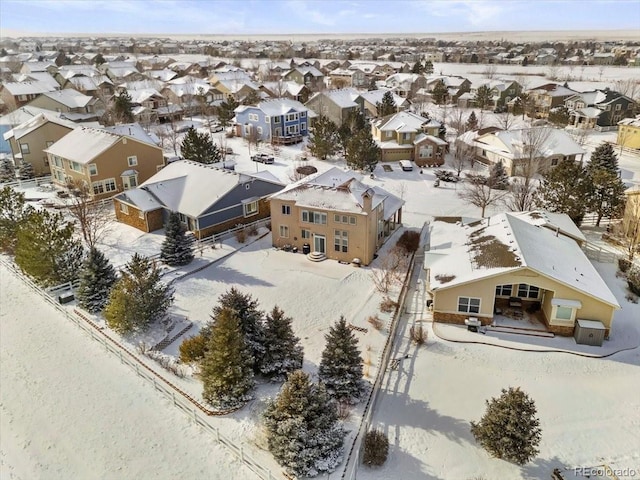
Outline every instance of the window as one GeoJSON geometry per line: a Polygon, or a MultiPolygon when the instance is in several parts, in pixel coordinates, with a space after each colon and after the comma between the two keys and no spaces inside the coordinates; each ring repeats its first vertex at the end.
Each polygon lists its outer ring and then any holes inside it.
{"type": "Polygon", "coordinates": [[[304,222],[320,224],[327,224],[327,214],[325,213],[309,211],[302,211],[302,221],[304,222]]]}
{"type": "Polygon", "coordinates": [[[290,215],[291,213],[291,207],[288,205],[282,205],[282,214],[285,215],[290,215]]]}
{"type": "Polygon", "coordinates": [[[270,116],[265,116],[265,123],[270,123],[270,116]]]}
{"type": "Polygon", "coordinates": [[[144,219],[144,213],[143,211],[139,211],[138,214],[138,215],[140,219],[144,219]]]}
{"type": "Polygon", "coordinates": [[[137,161],[137,156],[128,156],[127,159],[128,164],[130,167],[137,166],[138,162],[137,161]]]}
{"type": "Polygon", "coordinates": [[[29,146],[28,144],[24,143],[23,142],[20,146],[21,153],[25,154],[29,154],[30,153],[29,146]]]}
{"type": "Polygon", "coordinates": [[[89,164],[88,167],[89,172],[90,176],[94,176],[98,175],[98,170],[96,165],[94,164],[89,164]]]}
{"type": "Polygon", "coordinates": [[[341,252],[345,253],[348,252],[348,231],[334,230],[334,250],[337,252],[341,252]]]}
{"type": "Polygon", "coordinates": [[[63,163],[61,158],[57,156],[53,156],[54,163],[56,167],[61,168],[63,168],[63,163]]]}
{"type": "Polygon", "coordinates": [[[279,116],[275,117],[274,118],[274,123],[276,124],[280,124],[281,122],[281,117],[279,116]]]}
{"type": "Polygon", "coordinates": [[[129,213],[128,206],[126,204],[122,203],[120,203],[120,211],[125,214],[128,215],[129,213]]]}
{"type": "Polygon", "coordinates": [[[256,114],[249,114],[248,117],[249,121],[258,121],[258,115],[256,114]]]}
{"type": "Polygon", "coordinates": [[[560,320],[572,320],[573,314],[574,309],[570,307],[558,306],[557,305],[554,318],[560,320]]]}
{"type": "Polygon", "coordinates": [[[305,118],[306,116],[306,112],[300,112],[300,118],[305,118]]]}
{"type": "Polygon", "coordinates": [[[311,238],[311,234],[310,230],[302,229],[301,232],[301,238],[304,239],[309,239],[311,238]]]}
{"type": "Polygon", "coordinates": [[[498,296],[510,297],[512,293],[512,285],[499,285],[495,287],[497,288],[495,293],[497,297],[498,296]]]}
{"type": "Polygon", "coordinates": [[[292,125],[286,127],[287,134],[291,134],[290,135],[299,133],[299,129],[298,125],[292,125]]]}
{"type": "Polygon", "coordinates": [[[54,176],[58,182],[63,183],[65,182],[65,176],[63,171],[59,170],[54,170],[54,176]]]}
{"type": "Polygon", "coordinates": [[[622,108],[621,104],[617,104],[615,107],[616,112],[617,111],[621,110],[621,106],[622,108]]]}
{"type": "Polygon", "coordinates": [[[289,227],[285,225],[280,225],[279,228],[279,234],[281,238],[289,238],[289,227]]]}
{"type": "Polygon", "coordinates": [[[111,192],[115,192],[117,189],[115,179],[111,178],[112,179],[107,179],[102,181],[94,182],[92,185],[94,194],[97,195],[111,192]]]}
{"type": "Polygon", "coordinates": [[[349,223],[352,225],[356,225],[356,217],[354,216],[350,216],[349,219],[349,223]]]}
{"type": "Polygon", "coordinates": [[[254,202],[246,203],[244,205],[244,216],[246,217],[254,215],[258,213],[258,201],[252,201],[254,202]]]}
{"type": "Polygon", "coordinates": [[[393,131],[389,130],[387,131],[386,132],[386,137],[388,138],[392,138],[393,136],[393,131]]]}
{"type": "Polygon", "coordinates": [[[482,156],[485,157],[487,156],[486,152],[487,151],[483,149],[482,152],[482,156]]]}
{"type": "Polygon", "coordinates": [[[83,170],[82,165],[74,161],[69,161],[69,166],[71,170],[82,173],[83,170]]]}
{"type": "Polygon", "coordinates": [[[465,313],[479,313],[480,307],[480,298],[462,297],[458,297],[458,311],[465,313]]]}
{"type": "Polygon", "coordinates": [[[244,126],[244,133],[245,135],[249,135],[251,132],[251,126],[247,124],[247,125],[244,126]]]}
{"type": "Polygon", "coordinates": [[[557,166],[558,164],[558,160],[557,158],[553,158],[551,161],[551,166],[557,166]]]}
{"type": "Polygon", "coordinates": [[[44,166],[47,167],[49,166],[49,161],[47,156],[44,156],[43,159],[44,166]]]}
{"type": "Polygon", "coordinates": [[[302,124],[301,122],[300,129],[303,131],[307,130],[306,129],[306,124],[304,121],[302,124]]]}
{"type": "Polygon", "coordinates": [[[257,133],[258,135],[262,135],[263,131],[262,127],[258,126],[257,129],[257,133]]]}
{"type": "Polygon", "coordinates": [[[291,113],[286,115],[285,121],[290,122],[288,121],[293,121],[298,120],[298,113],[291,113]]]}
{"type": "Polygon", "coordinates": [[[537,299],[539,296],[539,287],[532,286],[525,284],[520,284],[518,287],[518,297],[523,298],[532,298],[537,299]]]}

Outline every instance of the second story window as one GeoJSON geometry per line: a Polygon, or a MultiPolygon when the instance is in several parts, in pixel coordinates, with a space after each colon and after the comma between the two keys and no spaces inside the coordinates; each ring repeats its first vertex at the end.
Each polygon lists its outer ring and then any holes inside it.
{"type": "Polygon", "coordinates": [[[90,176],[94,176],[98,175],[98,170],[96,165],[94,164],[89,164],[88,167],[88,169],[90,176]]]}
{"type": "Polygon", "coordinates": [[[21,143],[23,144],[20,144],[20,149],[22,154],[30,154],[29,145],[25,143],[21,143]]]}
{"type": "Polygon", "coordinates": [[[138,165],[137,156],[131,156],[127,157],[128,166],[132,167],[138,165]]]}

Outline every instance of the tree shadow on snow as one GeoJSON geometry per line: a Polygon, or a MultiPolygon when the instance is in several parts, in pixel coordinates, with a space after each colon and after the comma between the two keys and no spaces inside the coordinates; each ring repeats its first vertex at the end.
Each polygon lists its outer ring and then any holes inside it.
{"type": "Polygon", "coordinates": [[[241,272],[228,266],[218,265],[204,270],[193,275],[191,279],[200,279],[232,285],[234,284],[242,286],[263,286],[268,287],[273,286],[273,284],[262,279],[241,272]]]}
{"type": "Polygon", "coordinates": [[[387,460],[383,466],[379,467],[369,467],[361,465],[358,470],[358,478],[362,477],[368,480],[409,479],[432,480],[445,480],[427,471],[428,465],[405,450],[390,442],[387,460]]]}

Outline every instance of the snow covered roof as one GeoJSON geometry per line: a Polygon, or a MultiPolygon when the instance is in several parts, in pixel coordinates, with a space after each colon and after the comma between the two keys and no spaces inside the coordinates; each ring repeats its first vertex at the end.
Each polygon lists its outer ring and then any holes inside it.
{"type": "Polygon", "coordinates": [[[579,109],[573,110],[572,109],[572,113],[582,117],[591,118],[596,118],[600,116],[603,112],[603,111],[596,107],[587,107],[579,109]]]}
{"type": "Polygon", "coordinates": [[[43,72],[32,72],[25,74],[14,74],[13,78],[16,82],[35,81],[44,83],[49,85],[55,90],[60,89],[60,85],[55,79],[52,75],[45,71],[43,72]]]}
{"type": "Polygon", "coordinates": [[[399,132],[415,132],[421,130],[423,125],[431,123],[430,119],[411,112],[403,111],[377,121],[376,126],[381,130],[387,131],[388,130],[393,130],[399,132]]]}
{"type": "Polygon", "coordinates": [[[99,129],[80,127],[73,130],[45,150],[44,151],[60,157],[74,161],[81,164],[86,164],[118,142],[122,136],[99,129]]]}
{"type": "Polygon", "coordinates": [[[432,290],[442,290],[510,272],[529,269],[610,305],[619,308],[615,297],[580,247],[573,239],[562,235],[557,236],[553,230],[532,224],[510,213],[504,213],[466,225],[436,221],[432,226],[430,256],[424,266],[430,269],[431,286],[432,290]]]}
{"type": "Polygon", "coordinates": [[[617,123],[619,124],[617,125],[624,125],[636,127],[640,127],[640,115],[638,115],[634,118],[626,118],[617,123]]]}
{"type": "Polygon", "coordinates": [[[160,142],[156,135],[148,133],[139,123],[130,123],[128,124],[121,124],[113,126],[104,127],[103,130],[116,134],[133,138],[143,143],[152,144],[150,145],[158,146],[160,142]]]}
{"type": "Polygon", "coordinates": [[[308,108],[304,106],[301,102],[287,98],[278,98],[260,102],[257,106],[260,109],[267,115],[274,116],[283,115],[292,111],[297,112],[307,112],[308,108]]]}
{"type": "Polygon", "coordinates": [[[84,107],[94,100],[93,97],[85,95],[73,89],[65,89],[56,91],[43,93],[42,95],[70,108],[80,108],[84,107]]]}
{"type": "MultiPolygon", "coordinates": [[[[241,174],[228,170],[187,160],[182,160],[171,163],[140,185],[138,189],[142,189],[153,196],[158,203],[171,210],[196,218],[202,214],[239,184],[243,184],[256,178],[276,184],[281,185],[281,182],[263,175],[241,174]]],[[[140,198],[146,202],[145,197],[141,194],[140,198]]]]}
{"type": "Polygon", "coordinates": [[[129,94],[131,98],[131,102],[135,104],[135,103],[140,104],[149,99],[155,96],[160,98],[164,98],[156,89],[152,88],[143,88],[145,89],[133,90],[128,90],[128,94],[129,94]]]}
{"type": "Polygon", "coordinates": [[[4,134],[3,137],[6,140],[13,137],[17,140],[40,127],[48,122],[50,122],[72,129],[76,128],[77,124],[54,115],[50,113],[43,112],[38,114],[34,117],[20,124],[4,134]]]}
{"type": "Polygon", "coordinates": [[[314,97],[318,95],[323,95],[332,101],[338,106],[342,108],[346,108],[357,107],[358,105],[355,101],[360,94],[356,89],[350,88],[346,88],[344,89],[340,89],[325,91],[314,95],[314,97]]]}
{"type": "Polygon", "coordinates": [[[162,70],[151,70],[146,72],[147,76],[165,82],[169,81],[175,78],[178,74],[172,70],[166,68],[162,70]]]}
{"type": "Polygon", "coordinates": [[[586,238],[579,228],[575,224],[568,215],[561,213],[557,213],[542,210],[538,211],[520,212],[511,214],[535,226],[543,226],[555,231],[557,229],[561,233],[581,242],[585,242],[586,238]]]}
{"type": "MultiPolygon", "coordinates": [[[[381,102],[384,94],[391,90],[379,89],[377,90],[373,90],[360,93],[360,96],[368,102],[374,104],[381,102]]],[[[392,92],[392,96],[394,103],[396,107],[402,107],[408,105],[408,100],[392,92]]]]}
{"type": "Polygon", "coordinates": [[[305,85],[292,81],[282,81],[280,82],[264,82],[263,86],[275,94],[280,93],[288,93],[291,95],[296,96],[300,94],[305,85]]]}
{"type": "Polygon", "coordinates": [[[448,145],[448,143],[440,138],[432,135],[423,134],[419,134],[413,142],[415,146],[423,141],[427,140],[437,145],[444,146],[448,145]]]}
{"type": "Polygon", "coordinates": [[[58,89],[49,84],[41,81],[28,81],[26,82],[9,82],[3,84],[4,88],[8,90],[13,96],[20,95],[28,95],[39,94],[47,92],[51,92],[58,89]]]}
{"type": "Polygon", "coordinates": [[[562,155],[580,155],[587,152],[570,137],[565,131],[553,128],[543,126],[514,130],[506,130],[489,133],[479,136],[476,140],[477,143],[481,144],[483,149],[497,153],[501,155],[513,158],[520,158],[523,154],[523,150],[528,145],[539,143],[543,145],[535,145],[543,156],[562,155]],[[498,138],[503,146],[497,146],[486,143],[485,139],[490,136],[498,138]]]}
{"type": "Polygon", "coordinates": [[[74,86],[77,89],[86,91],[97,90],[99,86],[105,83],[108,84],[113,85],[113,83],[107,76],[101,75],[93,77],[81,76],[77,76],[70,79],[69,80],[74,86]]]}

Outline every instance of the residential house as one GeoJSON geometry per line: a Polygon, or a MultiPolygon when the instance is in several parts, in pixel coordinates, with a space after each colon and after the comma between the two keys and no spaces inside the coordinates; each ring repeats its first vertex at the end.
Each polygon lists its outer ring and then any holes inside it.
{"type": "Polygon", "coordinates": [[[260,87],[261,91],[262,91],[272,98],[289,98],[304,103],[309,99],[311,92],[309,88],[305,85],[297,83],[293,81],[284,81],[281,79],[276,81],[264,82],[260,87]]]}
{"type": "Polygon", "coordinates": [[[68,88],[72,88],[81,92],[87,95],[93,96],[97,98],[106,100],[112,96],[115,90],[113,82],[106,75],[100,75],[94,77],[80,76],[76,76],[66,81],[62,86],[63,89],[68,88]]]}
{"type": "Polygon", "coordinates": [[[622,147],[634,150],[640,150],[640,114],[634,118],[626,118],[618,123],[618,130],[616,143],[622,147]]]}
{"type": "Polygon", "coordinates": [[[308,250],[335,260],[346,262],[357,261],[366,266],[374,259],[375,253],[401,224],[403,200],[381,188],[363,183],[361,175],[352,171],[345,171],[334,167],[323,173],[314,174],[288,186],[268,198],[270,202],[273,246],[277,247],[292,246],[303,252],[308,250]]]}
{"type": "MultiPolygon", "coordinates": [[[[477,221],[465,222],[461,217],[436,219],[430,231],[430,249],[425,252],[426,288],[435,322],[462,324],[479,321],[482,325],[513,326],[513,319],[520,319],[520,324],[566,336],[573,335],[577,320],[597,321],[609,336],[615,311],[620,307],[615,297],[576,241],[561,230],[535,224],[540,212],[532,212],[528,215],[505,213],[477,221]],[[526,314],[527,322],[521,321],[526,314]]],[[[564,224],[571,222],[565,218],[564,224]]]]}
{"type": "Polygon", "coordinates": [[[411,99],[419,89],[427,87],[427,80],[425,76],[419,74],[407,73],[395,73],[386,78],[385,83],[386,88],[390,89],[395,93],[401,97],[411,99]]]}
{"type": "Polygon", "coordinates": [[[318,115],[323,115],[333,122],[338,126],[342,125],[351,112],[359,112],[364,113],[362,103],[356,102],[360,96],[360,92],[355,89],[349,88],[344,89],[331,90],[315,93],[304,105],[318,115]]]}
{"type": "Polygon", "coordinates": [[[630,244],[635,242],[636,250],[640,250],[640,186],[636,185],[625,190],[625,207],[622,222],[622,231],[625,238],[630,244]]]}
{"type": "Polygon", "coordinates": [[[334,88],[357,87],[363,87],[369,84],[365,73],[358,69],[346,69],[339,68],[332,70],[329,74],[329,85],[334,88]]]}
{"type": "Polygon", "coordinates": [[[568,160],[582,162],[586,151],[579,145],[563,130],[543,126],[523,129],[498,131],[478,136],[475,140],[475,148],[474,157],[479,161],[490,166],[499,162],[502,163],[508,175],[520,175],[531,160],[536,162],[537,170],[541,171],[556,166],[563,160],[568,160]]]}
{"type": "MultiPolygon", "coordinates": [[[[447,88],[449,98],[454,102],[457,102],[459,97],[463,94],[470,91],[471,86],[471,82],[466,78],[459,76],[430,75],[427,79],[427,84],[425,88],[426,92],[432,92],[435,86],[441,81],[447,88]]],[[[428,100],[430,100],[429,96],[428,100]]]]}
{"type": "Polygon", "coordinates": [[[282,189],[283,185],[276,177],[265,171],[254,174],[243,174],[187,160],[183,160],[171,163],[136,188],[119,193],[114,199],[116,216],[119,221],[149,233],[164,227],[170,212],[177,212],[186,229],[192,231],[199,239],[226,231],[241,224],[245,224],[269,217],[270,211],[266,198],[270,195],[282,189]]]}
{"type": "Polygon", "coordinates": [[[140,72],[137,68],[135,62],[119,61],[121,62],[108,62],[103,64],[98,68],[116,84],[120,84],[124,82],[141,81],[145,79],[145,75],[140,72]]]}
{"type": "Polygon", "coordinates": [[[308,133],[310,117],[314,116],[312,112],[300,102],[285,98],[280,98],[263,101],[254,106],[241,105],[235,109],[237,130],[237,135],[246,138],[255,138],[261,141],[283,144],[300,143],[308,133]]]}
{"type": "Polygon", "coordinates": [[[73,89],[70,88],[52,92],[47,92],[42,94],[28,104],[32,106],[49,110],[64,113],[67,119],[75,121],[83,121],[96,120],[104,112],[104,105],[101,100],[91,96],[85,95],[73,89]]]}
{"type": "Polygon", "coordinates": [[[242,70],[235,70],[227,72],[216,72],[213,76],[209,78],[209,82],[214,88],[222,93],[225,99],[232,97],[239,101],[243,99],[247,96],[253,93],[259,94],[260,90],[258,85],[252,81],[248,74],[242,70]]]}
{"type": "Polygon", "coordinates": [[[156,122],[160,116],[160,109],[167,106],[167,100],[154,88],[142,88],[136,89],[126,90],[131,98],[132,112],[135,121],[147,125],[156,122]]]}
{"type": "Polygon", "coordinates": [[[202,82],[186,82],[184,83],[173,83],[169,84],[159,92],[165,98],[166,98],[169,104],[177,105],[181,107],[185,114],[200,114],[208,108],[219,105],[223,101],[224,95],[206,83],[202,82]]]}
{"type": "Polygon", "coordinates": [[[305,85],[312,91],[317,91],[324,87],[324,74],[314,66],[309,65],[307,66],[302,65],[295,67],[283,75],[283,79],[287,81],[294,81],[297,83],[305,85]]]}
{"type": "Polygon", "coordinates": [[[615,129],[620,121],[626,118],[633,117],[636,106],[637,106],[633,99],[609,89],[578,93],[565,99],[565,105],[569,112],[570,116],[570,125],[579,128],[595,128],[601,130],[615,129]]]}
{"type": "Polygon", "coordinates": [[[22,82],[41,82],[47,84],[56,91],[61,88],[59,83],[56,80],[51,74],[45,71],[46,72],[36,72],[25,74],[12,74],[12,80],[19,83],[22,82]]]}
{"type": "Polygon", "coordinates": [[[49,175],[51,172],[47,155],[43,151],[77,127],[73,122],[59,118],[52,113],[40,113],[3,134],[4,140],[8,142],[15,166],[25,162],[32,165],[35,176],[49,175]]]}
{"type": "Polygon", "coordinates": [[[65,188],[70,182],[86,182],[94,198],[101,199],[135,187],[148,179],[165,165],[162,148],[131,136],[118,134],[99,129],[78,127],[44,150],[48,157],[52,175],[52,182],[65,188]]]}
{"type": "Polygon", "coordinates": [[[495,80],[481,80],[473,83],[469,92],[472,98],[475,98],[476,93],[479,88],[485,86],[489,88],[491,97],[491,103],[489,107],[494,108],[504,106],[521,94],[522,89],[519,83],[515,80],[503,79],[499,79],[495,80]]]}
{"type": "Polygon", "coordinates": [[[29,81],[25,82],[9,82],[0,84],[0,102],[4,103],[6,108],[12,110],[23,106],[36,98],[43,93],[52,92],[60,89],[46,82],[34,81],[29,81]]]}
{"type": "MultiPolygon", "coordinates": [[[[361,92],[358,99],[356,100],[359,104],[361,100],[365,114],[365,116],[374,118],[379,116],[378,114],[377,105],[382,102],[382,99],[385,93],[390,90],[378,89],[377,90],[365,91],[361,92]]],[[[397,113],[404,110],[409,109],[410,103],[406,98],[401,97],[391,91],[397,113]]]]}
{"type": "Polygon", "coordinates": [[[408,111],[404,111],[375,121],[372,125],[372,135],[381,150],[381,161],[413,160],[418,166],[443,165],[448,143],[439,137],[440,123],[408,111]]]}
{"type": "Polygon", "coordinates": [[[538,118],[548,118],[550,110],[564,105],[566,99],[576,94],[575,91],[567,87],[554,83],[547,83],[527,91],[535,108],[535,116],[538,118]]]}

